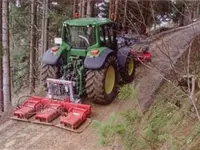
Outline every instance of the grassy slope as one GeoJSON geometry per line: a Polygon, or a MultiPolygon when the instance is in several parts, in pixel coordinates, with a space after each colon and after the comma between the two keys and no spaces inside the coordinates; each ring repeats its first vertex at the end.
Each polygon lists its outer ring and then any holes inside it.
{"type": "MultiPolygon", "coordinates": [[[[191,103],[185,95],[178,89],[168,82],[164,82],[158,91],[154,103],[151,107],[146,113],[141,115],[135,110],[128,110],[121,114],[116,114],[109,119],[108,122],[104,123],[96,121],[94,125],[98,131],[100,143],[105,146],[110,144],[113,145],[113,141],[120,143],[126,149],[140,150],[161,149],[187,149],[198,150],[200,145],[200,125],[192,107],[191,103]]],[[[192,55],[190,68],[193,73],[200,79],[200,69],[199,65],[200,61],[200,52],[198,52],[200,45],[200,36],[194,40],[192,47],[192,55]]],[[[187,51],[176,65],[176,70],[181,72],[181,74],[185,74],[184,69],[185,63],[187,59],[187,51]]],[[[197,89],[196,93],[197,101],[197,106],[200,112],[200,93],[197,89]]],[[[176,84],[175,75],[174,71],[167,77],[176,84]]],[[[127,89],[126,87],[125,92],[126,94],[127,89]]]]}

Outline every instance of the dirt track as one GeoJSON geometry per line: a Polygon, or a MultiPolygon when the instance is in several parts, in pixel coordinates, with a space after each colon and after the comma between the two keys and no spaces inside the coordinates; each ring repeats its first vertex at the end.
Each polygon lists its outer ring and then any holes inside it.
{"type": "MultiPolygon", "coordinates": [[[[123,149],[114,144],[110,147],[105,148],[97,144],[97,136],[90,125],[83,133],[79,134],[74,133],[52,127],[43,126],[39,125],[23,123],[10,120],[0,126],[0,149],[48,149],[65,150],[69,149],[74,150],[84,150],[117,149],[123,149]]],[[[195,24],[195,25],[180,31],[166,35],[163,38],[152,43],[151,48],[153,56],[152,65],[155,66],[161,70],[162,75],[169,71],[170,65],[167,58],[161,51],[165,51],[166,48],[170,54],[174,63],[175,63],[188,46],[187,42],[188,42],[195,36],[200,33],[200,22],[195,24]]],[[[135,82],[136,82],[139,88],[140,92],[139,99],[141,106],[147,106],[151,104],[153,99],[151,98],[162,81],[162,77],[154,71],[149,70],[143,66],[142,66],[137,69],[136,78],[135,82]]],[[[135,101],[122,101],[116,100],[108,106],[101,106],[93,104],[93,114],[92,118],[104,121],[109,117],[109,114],[120,111],[124,110],[128,107],[135,108],[135,101]]]]}

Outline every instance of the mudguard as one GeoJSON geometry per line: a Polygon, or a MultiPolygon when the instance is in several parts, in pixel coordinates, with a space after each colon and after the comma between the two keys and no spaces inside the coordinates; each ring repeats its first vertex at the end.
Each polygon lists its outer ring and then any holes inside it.
{"type": "Polygon", "coordinates": [[[60,57],[61,53],[57,53],[56,55],[51,52],[51,49],[48,49],[44,54],[42,59],[43,63],[50,65],[55,65],[60,57]]]}
{"type": "Polygon", "coordinates": [[[118,51],[117,56],[119,65],[123,68],[122,69],[125,67],[126,61],[127,58],[131,50],[131,48],[129,47],[122,47],[124,48],[120,48],[118,51]]]}
{"type": "Polygon", "coordinates": [[[106,48],[99,56],[95,57],[91,57],[87,56],[84,61],[84,67],[88,69],[97,69],[102,67],[106,59],[109,54],[114,53],[114,51],[108,48],[106,48]]]}

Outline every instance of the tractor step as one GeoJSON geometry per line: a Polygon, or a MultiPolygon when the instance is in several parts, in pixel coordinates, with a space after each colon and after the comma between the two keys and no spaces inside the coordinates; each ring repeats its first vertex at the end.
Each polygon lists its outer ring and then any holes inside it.
{"type": "Polygon", "coordinates": [[[39,97],[29,97],[24,103],[24,104],[17,108],[14,112],[14,116],[10,118],[17,120],[46,125],[59,127],[60,128],[76,132],[81,132],[88,126],[91,121],[88,117],[90,116],[91,112],[91,107],[90,105],[82,104],[70,103],[68,100],[64,101],[39,97]]]}

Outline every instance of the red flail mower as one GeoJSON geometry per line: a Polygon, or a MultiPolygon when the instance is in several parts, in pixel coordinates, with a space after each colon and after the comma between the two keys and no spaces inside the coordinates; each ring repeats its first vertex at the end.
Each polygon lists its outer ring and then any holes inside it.
{"type": "Polygon", "coordinates": [[[39,97],[35,96],[29,97],[28,98],[25,102],[14,111],[14,115],[12,119],[34,123],[43,124],[53,126],[76,132],[81,132],[89,125],[91,121],[90,117],[91,111],[91,106],[86,104],[81,104],[79,99],[74,99],[73,88],[73,82],[59,79],[47,79],[47,83],[48,91],[47,98],[39,97]]]}

